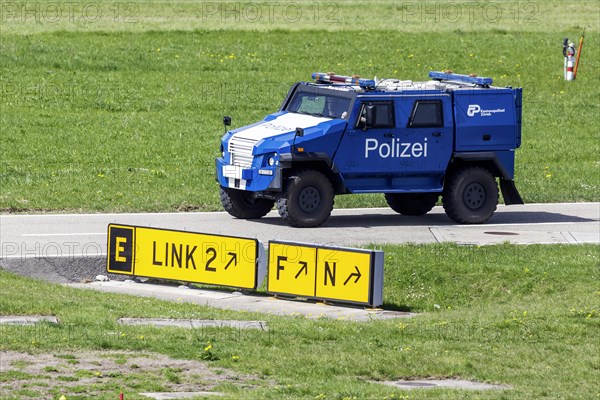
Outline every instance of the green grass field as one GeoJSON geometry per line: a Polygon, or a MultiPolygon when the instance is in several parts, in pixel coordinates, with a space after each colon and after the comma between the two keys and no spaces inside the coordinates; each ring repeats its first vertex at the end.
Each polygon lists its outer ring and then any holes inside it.
{"type": "MultiPolygon", "coordinates": [[[[2,314],[56,315],[62,324],[33,327],[2,326],[0,349],[54,355],[71,354],[76,360],[81,351],[97,350],[117,352],[150,351],[180,359],[205,360],[214,369],[224,368],[256,376],[257,387],[243,392],[234,382],[217,387],[231,398],[270,399],[595,399],[600,393],[596,377],[600,371],[600,351],[597,342],[600,325],[599,256],[597,246],[527,246],[505,245],[478,247],[448,245],[384,246],[386,258],[384,300],[386,308],[408,309],[421,315],[406,319],[360,322],[275,316],[212,309],[207,307],[72,289],[36,281],[1,272],[0,310],[2,314]],[[265,320],[269,323],[269,332],[208,328],[193,331],[177,328],[157,328],[116,325],[116,319],[122,317],[142,317],[265,320]],[[509,391],[424,390],[405,392],[371,382],[418,377],[455,377],[512,386],[509,391]]],[[[87,387],[53,392],[57,399],[63,393],[69,400],[86,398],[95,391],[101,399],[116,399],[120,390],[124,391],[127,399],[139,399],[136,394],[158,385],[152,376],[132,381],[128,374],[140,374],[138,369],[110,378],[111,371],[100,365],[87,370],[81,366],[75,378],[103,375],[87,387]]],[[[39,382],[28,389],[42,393],[53,372],[49,367],[39,376],[19,376],[17,364],[8,371],[0,371],[0,382],[39,382]]]]}
{"type": "MultiPolygon", "coordinates": [[[[276,109],[292,82],[310,79],[311,72],[333,70],[338,73],[420,80],[427,79],[427,71],[449,69],[494,77],[496,84],[524,87],[523,147],[517,153],[516,182],[526,202],[593,201],[600,200],[600,145],[598,127],[600,70],[598,5],[590,1],[573,6],[562,2],[499,2],[486,6],[459,6],[455,3],[336,2],[252,3],[183,2],[101,2],[59,8],[60,2],[3,3],[0,57],[1,97],[0,134],[0,209],[7,211],[128,211],[221,210],[214,174],[214,159],[218,154],[222,115],[232,115],[234,127],[255,122],[276,109]],[[566,83],[562,78],[562,38],[567,35],[576,41],[585,26],[587,34],[578,81],[566,83]],[[561,18],[566,10],[571,18],[561,18]]],[[[336,206],[385,206],[383,195],[339,197],[336,206]]]]}

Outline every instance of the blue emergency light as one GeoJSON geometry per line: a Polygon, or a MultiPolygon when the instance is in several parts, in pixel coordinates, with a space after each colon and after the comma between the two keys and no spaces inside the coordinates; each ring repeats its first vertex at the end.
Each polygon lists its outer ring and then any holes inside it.
{"type": "Polygon", "coordinates": [[[312,74],[312,78],[318,82],[323,83],[334,83],[338,82],[353,85],[357,85],[363,88],[370,88],[372,89],[376,87],[376,81],[372,79],[363,79],[358,77],[344,76],[326,73],[317,72],[312,74]]]}
{"type": "Polygon", "coordinates": [[[444,80],[457,82],[477,84],[477,85],[486,86],[492,85],[494,79],[486,77],[481,77],[469,75],[450,73],[443,72],[437,71],[429,71],[429,77],[435,80],[444,80]]]}

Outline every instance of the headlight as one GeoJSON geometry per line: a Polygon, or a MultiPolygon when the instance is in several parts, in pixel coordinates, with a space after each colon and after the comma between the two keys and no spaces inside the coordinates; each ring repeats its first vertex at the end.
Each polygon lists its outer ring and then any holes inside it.
{"type": "Polygon", "coordinates": [[[268,159],[268,164],[269,166],[273,166],[277,163],[276,162],[277,153],[274,153],[273,156],[268,159]]]}

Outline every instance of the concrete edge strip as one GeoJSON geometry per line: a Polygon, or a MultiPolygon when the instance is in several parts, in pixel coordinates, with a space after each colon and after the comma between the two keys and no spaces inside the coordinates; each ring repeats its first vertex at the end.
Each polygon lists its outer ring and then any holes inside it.
{"type": "Polygon", "coordinates": [[[460,379],[423,379],[419,380],[403,380],[391,381],[375,382],[382,384],[404,390],[442,388],[468,390],[505,390],[512,389],[512,387],[507,385],[491,384],[460,379]]]}
{"type": "Polygon", "coordinates": [[[129,282],[107,281],[109,282],[93,282],[88,284],[76,283],[66,283],[65,286],[79,289],[118,293],[125,293],[129,295],[155,298],[163,301],[182,302],[187,302],[204,306],[227,310],[255,312],[283,316],[304,316],[308,318],[315,319],[322,317],[350,321],[368,321],[376,319],[401,318],[412,317],[414,313],[380,309],[372,310],[321,304],[306,303],[295,301],[275,299],[270,297],[225,294],[201,289],[183,290],[172,287],[154,284],[144,284],[129,282]]]}
{"type": "Polygon", "coordinates": [[[439,228],[435,227],[430,227],[429,230],[432,235],[437,242],[440,243],[447,241],[442,232],[439,228]]]}
{"type": "Polygon", "coordinates": [[[578,242],[575,238],[570,232],[566,231],[559,232],[567,242],[567,243],[572,244],[578,244],[578,242]]]}
{"type": "Polygon", "coordinates": [[[38,323],[45,322],[56,324],[59,324],[58,318],[54,316],[0,316],[0,325],[34,325],[38,323]]]}
{"type": "Polygon", "coordinates": [[[118,318],[117,323],[125,325],[151,325],[157,327],[177,327],[190,329],[201,328],[224,328],[247,329],[255,329],[265,331],[269,329],[266,321],[236,320],[205,320],[183,319],[151,318],[118,318]]]}
{"type": "Polygon", "coordinates": [[[194,397],[217,396],[224,396],[224,394],[219,392],[209,392],[204,391],[200,392],[158,392],[150,393],[152,392],[144,393],[139,393],[139,395],[143,396],[157,400],[185,399],[194,397]]]}

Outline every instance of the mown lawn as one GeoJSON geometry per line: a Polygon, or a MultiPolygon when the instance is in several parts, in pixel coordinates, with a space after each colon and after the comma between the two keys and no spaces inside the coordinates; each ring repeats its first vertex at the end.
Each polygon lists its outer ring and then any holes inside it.
{"type": "MultiPolygon", "coordinates": [[[[0,74],[2,90],[0,122],[0,209],[7,211],[132,211],[221,210],[214,174],[214,159],[218,154],[222,115],[232,115],[234,127],[256,122],[277,108],[292,82],[309,79],[314,70],[418,80],[427,79],[428,71],[448,69],[494,77],[496,84],[524,87],[523,147],[517,151],[516,183],[526,202],[598,201],[600,192],[600,142],[598,138],[598,88],[600,67],[598,26],[590,16],[599,7],[588,2],[575,9],[570,22],[555,23],[562,9],[539,1],[531,9],[518,2],[522,14],[510,17],[508,4],[504,4],[503,18],[496,21],[489,16],[461,17],[455,25],[449,24],[441,6],[439,19],[386,1],[363,8],[378,22],[387,11],[387,22],[365,30],[356,24],[354,12],[365,3],[337,3],[335,24],[323,14],[315,21],[308,18],[310,3],[294,3],[304,12],[302,21],[282,27],[274,15],[272,24],[244,24],[244,8],[239,9],[240,20],[222,10],[213,15],[206,7],[214,3],[137,3],[135,24],[108,17],[94,23],[60,18],[50,24],[41,1],[39,25],[16,9],[4,14],[6,21],[0,44],[0,74]],[[562,79],[561,38],[566,35],[576,40],[584,26],[588,28],[578,81],[566,82],[562,79]],[[164,28],[156,22],[159,14],[165,18],[164,28]],[[192,31],[195,21],[205,21],[192,31]],[[390,17],[398,23],[390,26],[390,17]]],[[[336,203],[337,207],[386,205],[381,195],[341,197],[336,203]]]]}

